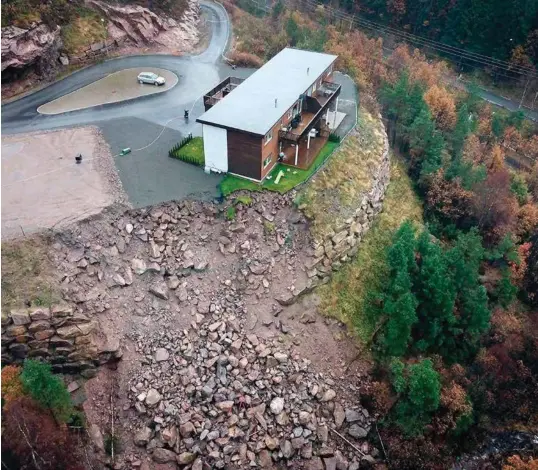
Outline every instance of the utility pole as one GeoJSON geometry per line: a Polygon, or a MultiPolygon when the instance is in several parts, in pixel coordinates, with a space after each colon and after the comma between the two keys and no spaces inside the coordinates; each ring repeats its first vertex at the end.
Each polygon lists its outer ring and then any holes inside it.
{"type": "Polygon", "coordinates": [[[520,109],[522,107],[524,100],[528,85],[530,80],[530,76],[528,76],[527,79],[526,83],[522,96],[521,100],[519,104],[518,109],[520,109]]]}

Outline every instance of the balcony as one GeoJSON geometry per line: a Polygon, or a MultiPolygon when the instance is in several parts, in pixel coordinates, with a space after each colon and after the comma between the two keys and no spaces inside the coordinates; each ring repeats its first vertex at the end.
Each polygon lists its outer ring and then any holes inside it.
{"type": "Polygon", "coordinates": [[[228,77],[211,90],[203,96],[205,112],[206,111],[216,104],[222,99],[226,96],[245,80],[240,78],[234,77],[228,77]]]}
{"type": "Polygon", "coordinates": [[[295,119],[295,124],[292,124],[279,131],[279,139],[293,142],[297,142],[309,133],[312,128],[316,127],[322,117],[340,93],[341,86],[331,82],[323,81],[321,86],[316,92],[315,97],[306,96],[304,99],[302,112],[295,119]]]}

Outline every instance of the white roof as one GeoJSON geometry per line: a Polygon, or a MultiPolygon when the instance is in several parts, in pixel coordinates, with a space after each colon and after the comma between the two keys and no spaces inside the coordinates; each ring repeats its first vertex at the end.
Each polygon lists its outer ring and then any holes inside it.
{"type": "Polygon", "coordinates": [[[329,66],[336,60],[337,56],[321,53],[289,48],[285,48],[238,86],[229,94],[201,116],[198,120],[207,123],[241,130],[257,134],[265,135],[283,115],[329,66]]]}

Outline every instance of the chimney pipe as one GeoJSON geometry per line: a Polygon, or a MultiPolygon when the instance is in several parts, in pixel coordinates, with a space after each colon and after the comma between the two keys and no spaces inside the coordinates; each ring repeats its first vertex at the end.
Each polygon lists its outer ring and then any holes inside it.
{"type": "Polygon", "coordinates": [[[277,98],[275,98],[275,108],[277,108],[277,98]]]}
{"type": "Polygon", "coordinates": [[[307,69],[307,75],[309,75],[309,66],[307,69]]]}

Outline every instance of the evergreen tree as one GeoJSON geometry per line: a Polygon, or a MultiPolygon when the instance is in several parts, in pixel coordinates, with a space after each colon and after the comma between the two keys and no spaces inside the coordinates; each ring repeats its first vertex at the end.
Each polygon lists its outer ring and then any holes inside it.
{"type": "Polygon", "coordinates": [[[395,409],[395,419],[397,424],[405,435],[410,436],[415,436],[422,433],[425,425],[429,423],[433,414],[439,408],[441,387],[440,376],[434,369],[432,361],[427,358],[417,363],[407,367],[407,377],[405,387],[402,383],[400,367],[394,368],[400,375],[395,374],[393,377],[399,381],[393,383],[397,391],[400,391],[400,398],[395,409]]]}
{"type": "Polygon", "coordinates": [[[20,378],[26,392],[39,404],[46,409],[50,410],[56,420],[60,422],[66,422],[73,410],[73,407],[69,393],[63,381],[51,372],[51,365],[32,360],[26,360],[20,378]]]}
{"type": "Polygon", "coordinates": [[[382,313],[387,319],[384,340],[384,349],[390,355],[399,356],[405,354],[411,335],[411,329],[416,320],[416,315],[415,311],[417,303],[415,297],[412,292],[411,275],[416,269],[416,265],[414,257],[414,232],[410,222],[406,222],[401,226],[396,235],[388,254],[388,262],[390,270],[389,284],[383,296],[383,306],[382,313]]]}
{"type": "Polygon", "coordinates": [[[419,237],[417,249],[420,258],[419,267],[414,284],[414,289],[418,303],[417,314],[419,320],[414,328],[419,340],[416,345],[422,351],[431,350],[439,350],[450,334],[450,330],[456,321],[454,314],[454,306],[456,295],[456,290],[450,275],[447,260],[443,251],[439,244],[431,241],[429,232],[424,231],[419,237]]]}

